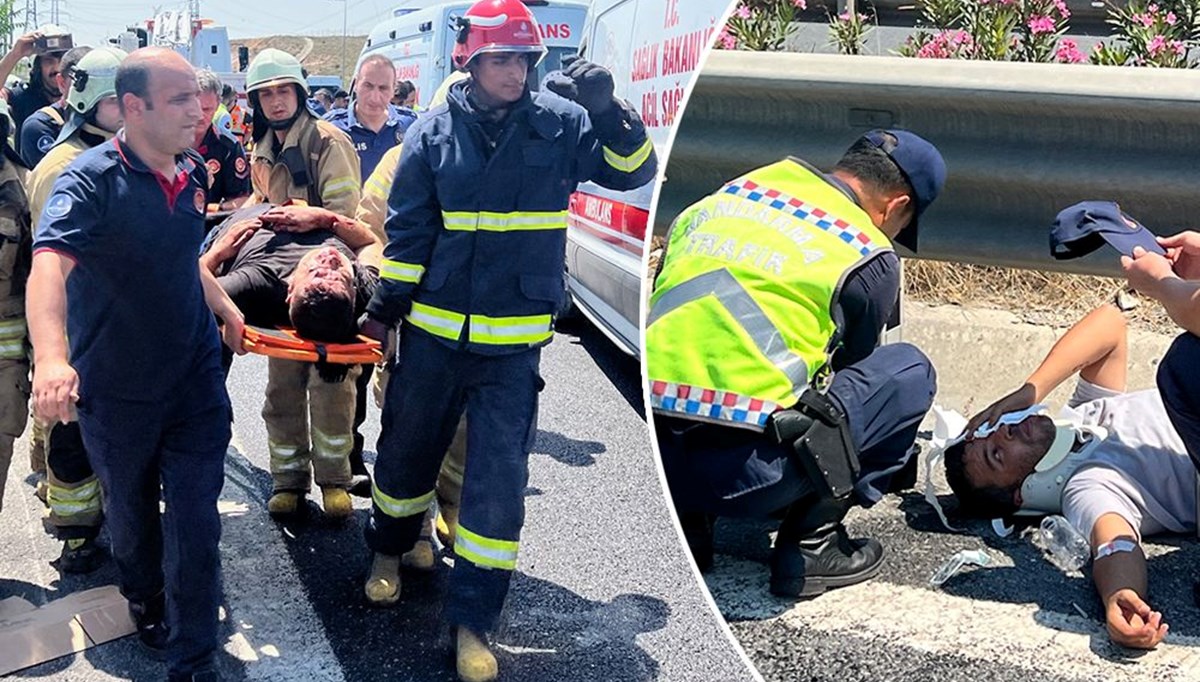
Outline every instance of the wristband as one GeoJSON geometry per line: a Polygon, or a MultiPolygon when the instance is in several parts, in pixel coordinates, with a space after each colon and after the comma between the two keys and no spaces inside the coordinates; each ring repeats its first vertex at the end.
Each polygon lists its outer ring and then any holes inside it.
{"type": "Polygon", "coordinates": [[[1136,542],[1128,539],[1118,538],[1097,547],[1095,553],[1095,559],[1098,560],[1116,553],[1127,552],[1133,552],[1138,546],[1136,542]]]}

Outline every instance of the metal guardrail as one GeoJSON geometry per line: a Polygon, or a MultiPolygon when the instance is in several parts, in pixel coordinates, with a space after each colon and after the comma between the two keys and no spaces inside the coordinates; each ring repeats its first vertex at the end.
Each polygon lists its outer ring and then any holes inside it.
{"type": "Polygon", "coordinates": [[[683,208],[748,170],[791,155],[828,169],[861,133],[874,127],[901,127],[917,132],[937,145],[946,159],[949,175],[943,195],[922,219],[921,258],[1113,275],[1120,267],[1109,249],[1074,261],[1054,261],[1049,254],[1048,231],[1057,211],[1080,200],[1117,200],[1124,210],[1161,235],[1200,226],[1200,71],[1073,65],[1000,63],[822,55],[716,51],[711,55],[685,110],[671,153],[654,223],[658,235],[683,208]]]}

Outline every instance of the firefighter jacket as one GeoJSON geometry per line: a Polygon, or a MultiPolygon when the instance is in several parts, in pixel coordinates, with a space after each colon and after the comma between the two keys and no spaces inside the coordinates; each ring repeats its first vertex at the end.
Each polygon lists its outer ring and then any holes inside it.
{"type": "Polygon", "coordinates": [[[330,123],[317,119],[305,111],[296,120],[288,130],[282,145],[275,139],[274,131],[270,131],[255,146],[252,156],[251,177],[254,194],[251,201],[281,204],[294,200],[301,200],[312,206],[320,206],[347,217],[354,215],[361,197],[359,159],[348,136],[330,123]]]}
{"type": "Polygon", "coordinates": [[[661,414],[760,429],[774,410],[793,406],[804,391],[828,378],[828,359],[838,343],[841,320],[835,319],[835,303],[845,277],[868,261],[892,250],[890,241],[855,202],[808,165],[791,158],[748,173],[686,210],[673,224],[646,322],[645,356],[652,408],[661,414]]]}
{"type": "Polygon", "coordinates": [[[483,354],[507,354],[547,343],[552,337],[552,321],[564,298],[564,267],[568,200],[578,183],[589,180],[618,191],[644,186],[655,177],[657,164],[653,147],[638,116],[628,105],[612,106],[601,120],[591,121],[581,106],[550,93],[525,94],[499,123],[477,109],[468,96],[469,80],[452,85],[447,102],[417,119],[406,134],[389,202],[381,285],[367,308],[373,318],[390,326],[405,318],[408,327],[434,336],[444,344],[483,354]]]}

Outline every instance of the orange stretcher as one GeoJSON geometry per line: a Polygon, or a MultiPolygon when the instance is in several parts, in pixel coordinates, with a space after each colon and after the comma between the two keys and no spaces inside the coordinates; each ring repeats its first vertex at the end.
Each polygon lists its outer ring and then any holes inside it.
{"type": "Polygon", "coordinates": [[[244,329],[244,345],[247,351],[276,358],[306,362],[317,362],[321,361],[338,364],[366,364],[379,362],[382,358],[381,344],[377,341],[364,336],[359,336],[359,342],[344,344],[323,344],[303,339],[290,329],[269,329],[247,325],[244,329]]]}

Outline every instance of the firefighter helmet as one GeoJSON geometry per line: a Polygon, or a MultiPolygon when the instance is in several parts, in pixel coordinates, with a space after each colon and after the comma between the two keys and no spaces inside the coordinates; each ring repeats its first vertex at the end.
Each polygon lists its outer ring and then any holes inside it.
{"type": "Polygon", "coordinates": [[[536,54],[531,65],[537,66],[547,53],[536,19],[521,0],[481,0],[470,7],[463,16],[452,16],[450,26],[458,32],[452,55],[452,62],[457,69],[464,70],[475,56],[482,53],[513,52],[536,54]]]}
{"type": "Polygon", "coordinates": [[[304,93],[308,93],[308,86],[303,74],[301,63],[292,55],[276,48],[268,48],[258,53],[248,66],[246,74],[246,92],[250,93],[266,87],[287,83],[298,85],[304,93]]]}
{"type": "Polygon", "coordinates": [[[75,66],[71,86],[67,94],[67,103],[70,109],[82,115],[86,115],[90,111],[102,100],[116,95],[116,75],[118,67],[127,55],[124,51],[114,47],[98,47],[87,53],[75,66]]]}

